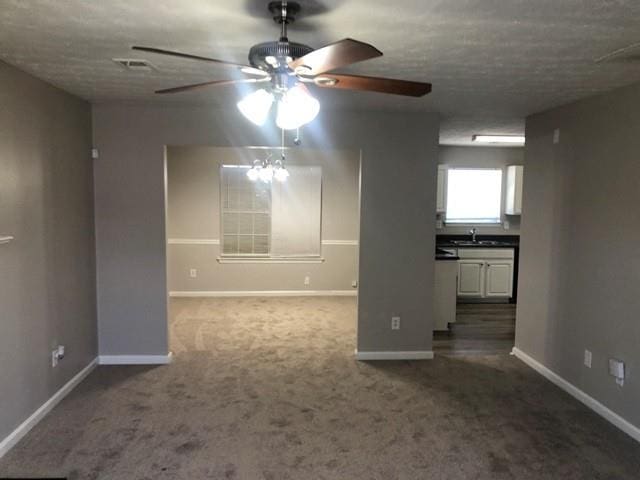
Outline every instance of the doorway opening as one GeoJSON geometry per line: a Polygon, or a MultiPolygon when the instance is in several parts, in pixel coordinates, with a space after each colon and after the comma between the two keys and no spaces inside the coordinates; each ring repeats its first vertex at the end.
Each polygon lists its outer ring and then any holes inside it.
{"type": "Polygon", "coordinates": [[[166,150],[166,214],[170,350],[178,357],[196,352],[229,353],[258,349],[269,355],[288,350],[309,349],[313,337],[328,348],[355,349],[359,242],[360,150],[285,149],[285,159],[280,148],[256,147],[169,146],[166,150]],[[344,343],[335,342],[336,334],[351,341],[344,343]]]}
{"type": "Polygon", "coordinates": [[[473,147],[453,147],[441,146],[438,170],[436,226],[436,251],[434,308],[435,316],[433,344],[434,352],[442,354],[510,354],[515,342],[516,309],[518,285],[519,241],[520,220],[522,213],[522,197],[524,149],[520,147],[511,148],[473,147]]]}

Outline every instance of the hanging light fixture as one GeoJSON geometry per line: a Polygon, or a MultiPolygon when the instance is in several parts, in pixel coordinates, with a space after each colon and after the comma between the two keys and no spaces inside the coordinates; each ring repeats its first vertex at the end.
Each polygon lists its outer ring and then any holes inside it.
{"type": "Polygon", "coordinates": [[[303,84],[299,83],[292,88],[286,91],[278,102],[277,110],[276,123],[279,128],[287,130],[296,129],[312,121],[318,115],[320,107],[319,101],[311,95],[303,84]]]}
{"type": "Polygon", "coordinates": [[[247,172],[247,176],[249,180],[253,182],[257,181],[260,177],[260,170],[262,169],[262,165],[260,160],[255,160],[253,165],[247,172]]]}
{"type": "Polygon", "coordinates": [[[249,180],[254,182],[259,180],[265,183],[271,183],[275,177],[275,179],[280,182],[285,182],[289,176],[289,173],[284,164],[284,155],[279,159],[275,160],[272,164],[270,153],[269,156],[264,160],[255,160],[252,167],[247,172],[247,176],[249,180]]]}
{"type": "Polygon", "coordinates": [[[274,178],[280,182],[285,182],[290,175],[288,171],[284,165],[284,153],[282,157],[274,162],[274,178]]]}
{"type": "Polygon", "coordinates": [[[273,94],[264,89],[260,89],[246,96],[237,103],[237,107],[244,116],[253,123],[259,126],[264,125],[274,100],[273,94]]]}
{"type": "Polygon", "coordinates": [[[259,177],[261,181],[265,183],[269,183],[272,181],[274,174],[273,166],[271,165],[270,161],[266,161],[261,170],[259,172],[259,177]]]}

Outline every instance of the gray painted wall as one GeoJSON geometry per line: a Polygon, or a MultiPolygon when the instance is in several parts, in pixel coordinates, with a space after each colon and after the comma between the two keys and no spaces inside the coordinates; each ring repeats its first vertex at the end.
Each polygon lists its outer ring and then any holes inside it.
{"type": "MultiPolygon", "coordinates": [[[[205,145],[220,146],[279,145],[279,132],[272,128],[255,128],[235,111],[221,111],[212,106],[99,104],[94,107],[94,139],[102,157],[95,165],[98,307],[101,354],[165,354],[167,350],[167,270],[165,236],[165,145],[205,145]]],[[[333,112],[326,110],[304,132],[305,148],[362,150],[358,328],[357,349],[364,351],[431,350],[434,235],[433,217],[429,212],[435,211],[435,179],[438,150],[439,117],[435,114],[333,112]],[[402,315],[402,330],[390,331],[390,317],[394,314],[402,315]]]]}
{"type": "Polygon", "coordinates": [[[71,378],[94,359],[97,353],[95,295],[94,244],[90,105],[75,98],[0,61],[0,233],[16,236],[13,242],[0,246],[0,399],[0,440],[17,427],[71,378]],[[54,370],[51,366],[51,349],[60,343],[66,346],[66,357],[54,370]]]}
{"type": "Polygon", "coordinates": [[[636,425],[640,426],[640,251],[640,108],[640,83],[630,87],[529,117],[526,124],[526,172],[524,178],[524,204],[536,208],[528,208],[522,222],[516,346],[571,383],[636,425]],[[606,370],[609,356],[626,362],[628,377],[624,387],[620,388],[606,370]],[[593,367],[589,369],[583,366],[584,349],[593,351],[593,367]],[[560,144],[553,144],[553,131],[560,128],[560,144]]]}
{"type": "MultiPolygon", "coordinates": [[[[217,261],[220,251],[220,245],[170,244],[168,248],[168,287],[170,292],[219,291],[310,290],[354,290],[351,283],[357,280],[357,245],[322,245],[323,263],[293,264],[289,263],[269,264],[260,263],[222,264],[217,261]],[[188,273],[191,268],[197,269],[197,277],[192,279],[188,273]],[[310,285],[304,286],[304,276],[310,276],[310,285]]],[[[225,164],[245,164],[266,153],[259,150],[217,147],[167,147],[167,234],[169,239],[220,239],[220,165],[225,164]]],[[[297,147],[287,151],[287,165],[317,165],[322,167],[322,217],[321,232],[322,240],[358,241],[360,152],[356,150],[319,150],[297,147]]]]}
{"type": "MultiPolygon", "coordinates": [[[[441,146],[439,150],[439,163],[455,167],[490,168],[503,168],[503,182],[502,221],[506,219],[510,222],[510,227],[507,231],[501,226],[489,226],[477,225],[478,233],[497,235],[503,234],[510,235],[518,235],[520,231],[520,216],[504,215],[505,208],[504,193],[506,189],[506,165],[524,165],[524,147],[489,147],[441,146]]],[[[437,229],[437,234],[467,234],[469,226],[445,226],[441,229],[437,229]]]]}

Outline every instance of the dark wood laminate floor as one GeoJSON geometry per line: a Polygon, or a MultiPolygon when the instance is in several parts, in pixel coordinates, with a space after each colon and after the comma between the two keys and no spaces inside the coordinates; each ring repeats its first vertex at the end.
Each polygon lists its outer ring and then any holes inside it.
{"type": "Polygon", "coordinates": [[[515,333],[515,318],[516,306],[512,304],[457,304],[456,323],[452,325],[449,332],[434,332],[433,351],[439,354],[470,354],[477,353],[481,354],[510,353],[514,345],[515,333]]]}

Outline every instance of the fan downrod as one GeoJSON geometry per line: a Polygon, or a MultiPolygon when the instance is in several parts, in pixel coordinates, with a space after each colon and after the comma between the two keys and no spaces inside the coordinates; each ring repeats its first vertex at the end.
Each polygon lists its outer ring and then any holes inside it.
{"type": "Polygon", "coordinates": [[[271,1],[268,5],[268,9],[273,16],[274,23],[285,24],[293,23],[296,15],[300,12],[301,8],[299,2],[282,0],[280,1],[271,1]]]}

